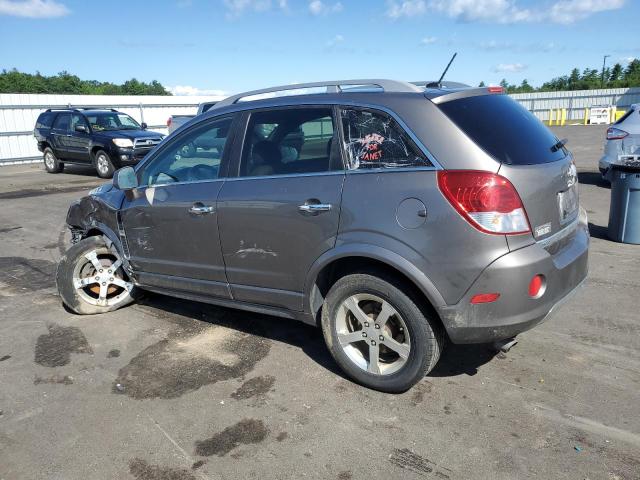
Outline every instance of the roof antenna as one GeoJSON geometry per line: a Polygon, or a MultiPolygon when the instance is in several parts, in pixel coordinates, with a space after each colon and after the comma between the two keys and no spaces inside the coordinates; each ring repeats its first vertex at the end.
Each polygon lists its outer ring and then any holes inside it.
{"type": "Polygon", "coordinates": [[[441,79],[436,82],[436,87],[441,88],[442,86],[442,80],[449,70],[449,68],[458,54],[458,52],[455,52],[451,58],[451,59],[447,65],[447,68],[444,69],[444,71],[440,77],[440,78],[441,79]]]}

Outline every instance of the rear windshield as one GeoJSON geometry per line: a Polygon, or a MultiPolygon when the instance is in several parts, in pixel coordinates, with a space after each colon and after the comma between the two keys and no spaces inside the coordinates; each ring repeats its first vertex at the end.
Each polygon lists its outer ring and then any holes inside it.
{"type": "Polygon", "coordinates": [[[516,102],[506,95],[484,95],[464,98],[439,104],[441,110],[478,145],[500,162],[513,165],[529,165],[547,163],[563,159],[566,155],[565,148],[553,149],[558,140],[537,118],[516,102]]]}
{"type": "Polygon", "coordinates": [[[615,125],[618,125],[622,123],[633,113],[634,113],[634,109],[632,108],[630,108],[624,115],[615,122],[615,125]]]}

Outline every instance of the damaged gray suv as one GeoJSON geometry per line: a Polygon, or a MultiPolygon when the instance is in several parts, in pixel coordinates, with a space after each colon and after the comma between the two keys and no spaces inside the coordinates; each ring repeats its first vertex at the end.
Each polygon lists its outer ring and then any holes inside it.
{"type": "Polygon", "coordinates": [[[541,322],[586,278],[589,238],[585,213],[579,206],[576,168],[569,150],[542,123],[497,88],[446,88],[440,84],[423,86],[388,80],[357,80],[304,84],[249,92],[225,99],[169,136],[138,165],[117,170],[112,183],[103,185],[71,206],[67,218],[74,244],[60,261],[56,281],[64,304],[81,315],[108,312],[131,303],[142,290],[294,319],[321,327],[329,350],[341,368],[351,377],[365,386],[392,393],[409,389],[435,366],[447,341],[459,344],[506,341],[541,322]]]}

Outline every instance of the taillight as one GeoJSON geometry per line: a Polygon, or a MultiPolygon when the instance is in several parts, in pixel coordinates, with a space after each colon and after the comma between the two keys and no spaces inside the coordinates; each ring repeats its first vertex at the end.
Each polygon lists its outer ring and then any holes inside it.
{"type": "Polygon", "coordinates": [[[170,117],[169,117],[166,122],[167,127],[170,127],[172,122],[172,118],[170,117]]]}
{"type": "Polygon", "coordinates": [[[489,93],[504,93],[504,88],[501,86],[491,86],[487,89],[489,93]]]}
{"type": "Polygon", "coordinates": [[[505,177],[489,172],[465,170],[438,171],[438,184],[441,191],[452,205],[469,223],[482,232],[492,234],[523,234],[531,231],[524,207],[518,194],[514,187],[505,177]]]}
{"type": "Polygon", "coordinates": [[[628,132],[612,127],[611,127],[607,129],[607,140],[612,140],[621,139],[627,136],[628,136],[628,132]]]}

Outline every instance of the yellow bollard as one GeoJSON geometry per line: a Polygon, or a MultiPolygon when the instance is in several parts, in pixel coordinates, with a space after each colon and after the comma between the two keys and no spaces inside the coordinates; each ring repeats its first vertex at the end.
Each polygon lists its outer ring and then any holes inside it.
{"type": "Polygon", "coordinates": [[[588,123],[588,116],[589,110],[586,106],[585,108],[584,119],[584,125],[586,126],[588,123]]]}
{"type": "Polygon", "coordinates": [[[559,126],[561,121],[561,110],[559,107],[557,110],[556,121],[556,125],[559,126]]]}
{"type": "Polygon", "coordinates": [[[548,125],[551,126],[553,125],[553,110],[551,109],[549,109],[549,116],[548,125]]]}
{"type": "Polygon", "coordinates": [[[564,126],[566,121],[566,116],[567,110],[563,108],[562,110],[561,117],[561,125],[564,126]]]}

